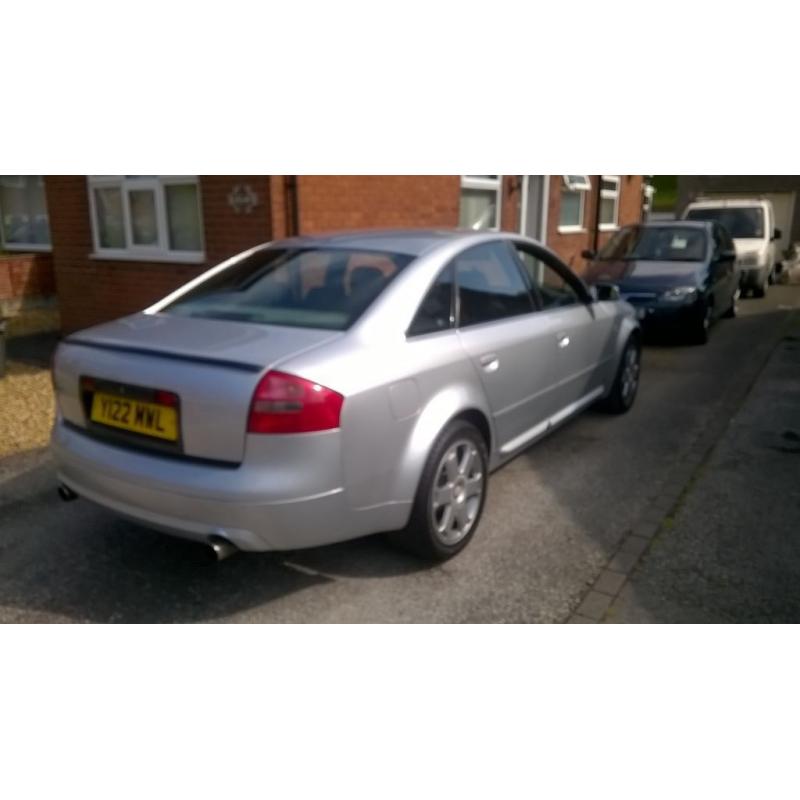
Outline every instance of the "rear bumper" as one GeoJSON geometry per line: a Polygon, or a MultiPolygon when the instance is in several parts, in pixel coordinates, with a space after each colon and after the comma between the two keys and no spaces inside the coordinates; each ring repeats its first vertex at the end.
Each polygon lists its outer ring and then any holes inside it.
{"type": "Polygon", "coordinates": [[[93,439],[58,422],[53,431],[52,445],[60,481],[79,495],[130,519],[167,533],[203,542],[214,536],[221,536],[245,551],[288,550],[328,544],[353,538],[375,531],[401,527],[408,510],[390,503],[378,508],[355,510],[350,507],[345,489],[333,474],[327,484],[314,474],[310,463],[304,475],[287,475],[287,465],[279,463],[268,467],[244,464],[234,469],[167,460],[154,455],[135,453],[93,439]]]}

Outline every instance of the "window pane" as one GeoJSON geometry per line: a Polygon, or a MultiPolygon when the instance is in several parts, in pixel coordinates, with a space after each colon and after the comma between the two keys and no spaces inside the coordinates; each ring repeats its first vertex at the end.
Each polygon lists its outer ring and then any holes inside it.
{"type": "Polygon", "coordinates": [[[460,207],[459,226],[463,228],[470,228],[476,230],[492,228],[496,227],[497,213],[496,205],[497,193],[492,190],[470,189],[462,189],[460,207]]]}
{"type": "Polygon", "coordinates": [[[578,190],[584,190],[588,191],[591,187],[589,176],[581,175],[565,175],[563,178],[566,188],[573,191],[578,190]]]}
{"type": "Polygon", "coordinates": [[[94,192],[97,220],[98,239],[100,248],[117,248],[124,249],[126,244],[123,217],[121,192],[119,188],[112,187],[108,188],[96,188],[94,192]]]}
{"type": "Polygon", "coordinates": [[[41,176],[5,176],[0,179],[0,205],[3,234],[6,244],[16,244],[45,245],[50,244],[50,235],[43,180],[41,176]]]}
{"type": "Polygon", "coordinates": [[[158,234],[155,201],[155,193],[151,190],[133,190],[128,193],[131,218],[131,232],[134,245],[154,246],[158,244],[158,234]]]}
{"type": "Polygon", "coordinates": [[[193,184],[165,185],[169,240],[169,246],[170,250],[187,251],[202,251],[202,241],[197,186],[193,184]]]}
{"type": "Polygon", "coordinates": [[[573,305],[582,302],[576,292],[555,269],[529,252],[518,250],[519,255],[532,284],[536,289],[541,299],[542,308],[547,309],[552,307],[573,305]]]}
{"type": "Polygon", "coordinates": [[[600,205],[600,223],[612,225],[616,223],[616,217],[615,212],[616,200],[613,198],[601,198],[600,205]]]}
{"type": "Polygon", "coordinates": [[[407,334],[411,336],[435,332],[450,328],[452,323],[452,299],[453,269],[451,265],[444,269],[429,291],[421,304],[407,334]]]}
{"type": "Polygon", "coordinates": [[[562,190],[559,219],[559,225],[579,227],[582,225],[581,210],[583,192],[575,191],[562,190]]]}
{"type": "Polygon", "coordinates": [[[457,257],[455,261],[459,303],[459,324],[464,327],[526,313],[534,310],[530,294],[517,265],[506,245],[493,243],[474,247],[457,257]]]}
{"type": "Polygon", "coordinates": [[[619,185],[617,180],[607,178],[603,177],[601,184],[601,190],[606,191],[617,192],[619,185]]]}
{"type": "Polygon", "coordinates": [[[403,254],[320,248],[299,250],[275,248],[256,252],[203,282],[167,307],[169,313],[192,317],[331,330],[343,330],[349,327],[378,296],[394,277],[413,259],[403,254]]]}

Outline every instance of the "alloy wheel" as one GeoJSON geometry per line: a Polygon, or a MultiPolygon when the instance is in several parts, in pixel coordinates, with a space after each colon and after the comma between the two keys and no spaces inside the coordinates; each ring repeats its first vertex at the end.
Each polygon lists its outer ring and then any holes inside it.
{"type": "Polygon", "coordinates": [[[447,546],[455,545],[469,534],[477,518],[485,488],[485,477],[482,460],[474,443],[466,439],[458,439],[446,450],[436,469],[430,504],[430,516],[433,530],[438,539],[447,546]]]}
{"type": "Polygon", "coordinates": [[[626,350],[623,363],[621,378],[621,395],[626,407],[630,402],[635,394],[638,384],[640,368],[639,349],[631,344],[626,350]]]}

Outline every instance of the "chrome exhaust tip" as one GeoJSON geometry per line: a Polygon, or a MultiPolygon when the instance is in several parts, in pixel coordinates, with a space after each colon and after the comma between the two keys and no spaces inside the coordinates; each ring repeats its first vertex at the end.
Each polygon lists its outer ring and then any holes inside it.
{"type": "Polygon", "coordinates": [[[78,499],[80,496],[64,484],[59,484],[57,491],[59,496],[62,501],[66,502],[70,502],[78,499]]]}
{"type": "Polygon", "coordinates": [[[220,536],[213,536],[207,541],[213,553],[216,561],[221,561],[233,555],[238,552],[238,548],[234,544],[220,536]]]}

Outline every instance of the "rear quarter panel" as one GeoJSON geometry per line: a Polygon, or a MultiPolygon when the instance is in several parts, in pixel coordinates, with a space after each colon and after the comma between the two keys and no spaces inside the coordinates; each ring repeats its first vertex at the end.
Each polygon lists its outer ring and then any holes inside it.
{"type": "Polygon", "coordinates": [[[411,504],[424,463],[435,439],[450,420],[460,412],[469,409],[478,409],[490,420],[485,398],[454,330],[407,339],[403,336],[372,345],[355,336],[284,365],[287,370],[322,383],[346,396],[341,420],[342,466],[349,502],[355,510],[393,504],[411,504]]]}

